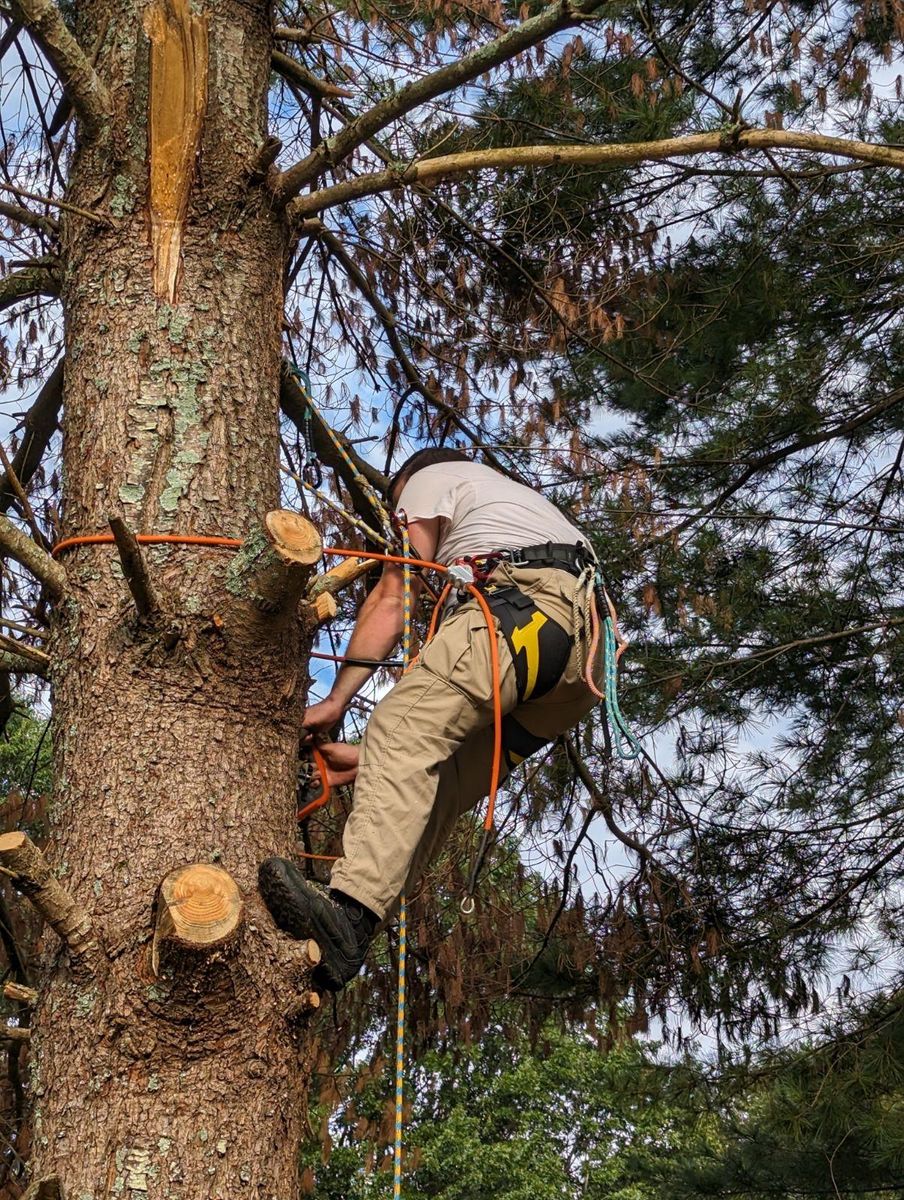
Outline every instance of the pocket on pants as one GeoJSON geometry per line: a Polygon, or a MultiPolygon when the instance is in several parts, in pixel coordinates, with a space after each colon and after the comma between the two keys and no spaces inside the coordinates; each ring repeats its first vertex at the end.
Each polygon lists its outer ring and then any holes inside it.
{"type": "MultiPolygon", "coordinates": [[[[421,667],[441,679],[464,696],[473,706],[483,708],[492,704],[492,672],[486,618],[475,602],[474,608],[466,607],[455,613],[443,623],[433,640],[422,651],[419,661],[421,667]]],[[[498,626],[494,618],[493,630],[500,656],[500,670],[504,683],[507,669],[511,675],[510,657],[503,639],[499,635],[498,626]]]]}

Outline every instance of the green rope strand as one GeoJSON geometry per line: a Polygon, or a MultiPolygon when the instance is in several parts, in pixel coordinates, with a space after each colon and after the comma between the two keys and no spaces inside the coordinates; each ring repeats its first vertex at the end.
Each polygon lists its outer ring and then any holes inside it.
{"type": "Polygon", "coordinates": [[[617,650],[614,624],[611,616],[607,616],[604,623],[604,636],[605,702],[606,712],[613,734],[613,743],[619,758],[633,760],[639,757],[641,753],[640,743],[629,727],[621,711],[618,696],[616,654],[617,650]]]}

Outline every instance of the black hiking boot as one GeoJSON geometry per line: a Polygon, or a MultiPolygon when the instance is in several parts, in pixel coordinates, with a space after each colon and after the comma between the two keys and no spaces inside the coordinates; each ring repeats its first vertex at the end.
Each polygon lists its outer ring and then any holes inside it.
{"type": "Polygon", "coordinates": [[[380,919],[374,913],[344,893],[310,882],[291,861],[272,856],[259,867],[259,886],[261,894],[277,926],[295,938],[313,938],[321,949],[322,959],[312,974],[315,985],[333,992],[338,991],[359,972],[380,919]]]}

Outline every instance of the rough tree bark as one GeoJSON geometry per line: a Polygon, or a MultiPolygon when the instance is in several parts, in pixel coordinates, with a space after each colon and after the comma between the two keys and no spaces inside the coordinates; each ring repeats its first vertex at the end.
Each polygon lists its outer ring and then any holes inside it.
{"type": "Polygon", "coordinates": [[[68,196],[73,203],[108,215],[110,227],[67,213],[61,223],[65,266],[64,536],[107,531],[111,513],[130,531],[227,535],[247,539],[241,553],[193,546],[144,547],[143,559],[163,620],[136,610],[114,545],[79,547],[61,557],[69,581],[52,623],[55,783],[47,857],[58,879],[86,913],[103,954],[93,967],[74,959],[49,930],[44,942],[45,977],[33,1016],[34,1179],[58,1177],[69,1200],[290,1199],[297,1195],[296,1165],[305,1083],[302,1057],[311,953],[277,934],[256,893],[256,869],[262,857],[292,853],[299,721],[310,622],[297,618],[298,591],[318,552],[278,545],[264,514],[278,507],[278,404],[285,224],[250,169],[266,137],[266,97],[272,47],[270,5],[262,0],[208,0],[190,10],[187,0],[90,0],[77,6],[79,42],[102,47],[96,59],[112,118],[78,147],[68,196]],[[226,932],[192,954],[159,953],[160,929],[183,928],[159,907],[187,904],[192,919],[240,901],[226,932]],[[184,894],[163,881],[196,864],[220,870],[195,870],[184,894]],[[169,145],[167,133],[184,122],[198,145],[169,145]],[[189,187],[168,180],[165,171],[190,171],[189,187]],[[221,886],[224,871],[238,890],[231,900],[221,886]],[[164,224],[184,218],[176,237],[164,224]]]}

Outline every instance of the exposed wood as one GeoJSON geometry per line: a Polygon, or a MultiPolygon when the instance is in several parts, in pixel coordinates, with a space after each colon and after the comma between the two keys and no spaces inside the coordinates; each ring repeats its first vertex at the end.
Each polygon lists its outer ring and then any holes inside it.
{"type": "Polygon", "coordinates": [[[325,594],[333,596],[348,587],[378,564],[378,560],[346,558],[339,565],[316,577],[310,585],[307,592],[308,599],[312,601],[325,594]]]}
{"type": "Polygon", "coordinates": [[[57,273],[46,264],[43,263],[12,272],[0,281],[0,312],[4,311],[21,300],[35,296],[56,297],[59,293],[60,285],[57,273]]]}
{"type": "Polygon", "coordinates": [[[31,1030],[27,1027],[5,1024],[0,1027],[0,1040],[21,1043],[30,1041],[31,1037],[31,1030]]]}
{"type": "Polygon", "coordinates": [[[152,970],[157,976],[166,965],[174,970],[200,958],[209,958],[234,943],[242,922],[243,904],[237,885],[227,871],[208,863],[197,863],[172,871],[162,882],[158,896],[155,927],[152,946],[152,970]]]}
{"type": "Polygon", "coordinates": [[[323,590],[308,607],[312,612],[315,628],[328,622],[336,616],[338,609],[338,604],[334,595],[323,590]]]}
{"type": "Polygon", "coordinates": [[[271,510],[266,516],[262,527],[248,538],[231,563],[227,576],[227,588],[236,597],[251,604],[262,613],[272,614],[294,612],[305,586],[322,554],[322,544],[319,532],[306,518],[288,510],[271,510]]]}
{"type": "Polygon", "coordinates": [[[132,595],[139,619],[151,620],[161,614],[161,605],[149,573],[147,563],[138,541],[121,516],[109,516],[108,521],[116,544],[126,583],[132,595]]]}
{"type": "Polygon", "coordinates": [[[740,129],[733,133],[721,131],[642,142],[593,145],[537,145],[506,147],[464,152],[419,160],[410,164],[359,176],[298,198],[291,205],[292,216],[297,219],[355,199],[417,183],[427,184],[482,170],[505,170],[544,167],[566,167],[592,169],[716,153],[734,153],[746,150],[784,149],[842,157],[904,171],[904,150],[893,146],[810,133],[768,129],[740,129]]]}
{"type": "Polygon", "coordinates": [[[337,97],[342,98],[352,98],[354,93],[346,89],[319,78],[302,65],[288,55],[279,51],[274,51],[271,60],[275,71],[307,92],[323,98],[337,97]]]}
{"type": "Polygon", "coordinates": [[[151,42],[150,65],[149,129],[150,189],[149,199],[154,287],[158,297],[175,302],[180,266],[182,239],[207,103],[208,69],[208,28],[206,16],[192,15],[187,0],[157,0],[145,10],[144,27],[151,42]]]}
{"type": "Polygon", "coordinates": [[[7,517],[0,513],[0,556],[9,555],[32,573],[47,589],[53,599],[59,600],[65,592],[67,578],[64,568],[58,563],[7,517]]]}
{"type": "Polygon", "coordinates": [[[16,1002],[22,1003],[33,1007],[37,1002],[39,995],[37,990],[19,983],[10,981],[3,985],[3,993],[6,999],[16,1002]]]}
{"type": "Polygon", "coordinates": [[[109,94],[91,64],[90,60],[68,28],[60,10],[52,0],[10,0],[10,7],[14,15],[28,30],[54,68],[80,119],[85,135],[95,138],[104,131],[110,116],[111,106],[109,94]]]}
{"type": "Polygon", "coordinates": [[[73,957],[86,960],[98,949],[90,920],[86,912],[61,885],[53,874],[43,854],[24,832],[14,831],[0,836],[0,868],[9,875],[17,889],[25,895],[67,946],[73,957]]]}

